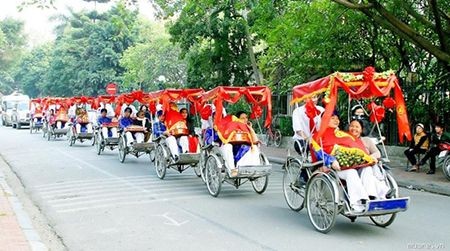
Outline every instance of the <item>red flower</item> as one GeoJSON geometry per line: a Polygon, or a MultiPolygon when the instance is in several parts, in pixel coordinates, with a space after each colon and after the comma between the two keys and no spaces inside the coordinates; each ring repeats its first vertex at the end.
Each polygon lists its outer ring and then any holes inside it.
{"type": "Polygon", "coordinates": [[[383,106],[388,109],[391,109],[395,107],[396,103],[394,99],[390,97],[386,97],[383,101],[383,106]]]}

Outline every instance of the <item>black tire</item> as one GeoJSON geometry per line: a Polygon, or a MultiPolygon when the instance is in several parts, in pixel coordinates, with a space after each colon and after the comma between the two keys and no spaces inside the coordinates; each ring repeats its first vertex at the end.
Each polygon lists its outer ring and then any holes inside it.
{"type": "Polygon", "coordinates": [[[152,148],[149,152],[149,157],[151,161],[152,162],[154,163],[155,162],[156,154],[156,149],[157,148],[153,147],[152,148]]]}
{"type": "Polygon", "coordinates": [[[444,176],[450,181],[450,154],[447,154],[447,155],[443,161],[442,169],[443,169],[444,176]]]}
{"type": "Polygon", "coordinates": [[[221,187],[223,180],[223,173],[222,175],[220,160],[214,155],[209,155],[206,161],[206,184],[209,192],[211,196],[216,197],[220,194],[221,187]]]}
{"type": "Polygon", "coordinates": [[[283,175],[283,191],[284,197],[290,209],[294,211],[299,211],[303,209],[304,205],[305,191],[305,187],[295,187],[294,185],[299,175],[301,167],[300,163],[296,161],[289,161],[286,166],[283,175]]]}
{"type": "MultiPolygon", "coordinates": [[[[388,226],[392,224],[394,221],[396,217],[396,213],[392,213],[394,214],[388,214],[376,216],[371,216],[369,217],[376,226],[383,227],[383,228],[388,226]]],[[[395,185],[394,184],[395,181],[391,174],[388,172],[386,172],[387,179],[390,188],[397,187],[397,192],[393,197],[393,198],[397,198],[398,196],[398,187],[395,185]]]]}
{"type": "Polygon", "coordinates": [[[162,145],[158,144],[157,148],[156,146],[155,160],[154,164],[156,173],[159,179],[164,179],[166,172],[168,162],[167,161],[165,153],[165,150],[164,150],[162,145]]]}
{"type": "Polygon", "coordinates": [[[323,175],[318,175],[312,177],[308,184],[306,191],[306,205],[310,222],[314,226],[316,230],[322,233],[327,233],[331,230],[335,223],[338,210],[337,202],[335,204],[335,195],[333,187],[329,180],[323,175]]]}
{"type": "Polygon", "coordinates": [[[122,163],[124,163],[126,157],[127,151],[127,147],[126,138],[122,136],[119,137],[118,148],[118,153],[119,161],[122,163]]]}
{"type": "Polygon", "coordinates": [[[47,133],[47,139],[49,142],[52,135],[51,131],[50,131],[52,129],[49,129],[49,130],[47,133]]]}
{"type": "Polygon", "coordinates": [[[277,130],[274,131],[274,144],[276,147],[280,147],[282,142],[282,136],[281,131],[277,129],[277,130]]]}
{"type": "Polygon", "coordinates": [[[251,182],[252,186],[256,193],[261,194],[263,194],[267,188],[268,184],[269,178],[268,176],[263,176],[256,179],[251,180],[251,182]]]}
{"type": "Polygon", "coordinates": [[[103,149],[102,148],[102,141],[100,140],[100,136],[101,137],[99,133],[98,132],[95,134],[95,138],[97,139],[94,140],[96,148],[96,151],[97,155],[100,155],[103,149]]]}

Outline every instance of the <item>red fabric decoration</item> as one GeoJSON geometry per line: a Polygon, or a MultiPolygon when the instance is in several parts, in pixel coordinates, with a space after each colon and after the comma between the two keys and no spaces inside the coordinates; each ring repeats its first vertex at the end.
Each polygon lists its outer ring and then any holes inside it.
{"type": "Polygon", "coordinates": [[[199,142],[198,138],[191,135],[188,136],[189,148],[189,152],[192,153],[196,153],[197,151],[198,144],[199,142]]]}
{"type": "Polygon", "coordinates": [[[372,102],[368,104],[367,108],[370,114],[376,107],[377,109],[378,105],[374,102],[372,100],[372,102]]]}
{"type": "Polygon", "coordinates": [[[201,118],[205,120],[209,120],[208,119],[212,114],[212,110],[211,105],[205,105],[202,109],[200,113],[201,118]]]}
{"type": "Polygon", "coordinates": [[[381,106],[376,106],[370,116],[370,121],[373,123],[380,122],[384,119],[385,115],[385,109],[381,106]]]}
{"type": "Polygon", "coordinates": [[[395,107],[396,103],[394,99],[390,97],[386,97],[383,101],[383,106],[388,109],[393,109],[395,107]]]}
{"type": "Polygon", "coordinates": [[[253,105],[251,114],[250,115],[250,119],[256,119],[260,118],[263,112],[262,108],[260,107],[262,106],[257,105],[253,105]]]}
{"type": "Polygon", "coordinates": [[[156,103],[154,102],[150,102],[149,105],[149,109],[152,114],[155,114],[156,112],[156,103]]]}

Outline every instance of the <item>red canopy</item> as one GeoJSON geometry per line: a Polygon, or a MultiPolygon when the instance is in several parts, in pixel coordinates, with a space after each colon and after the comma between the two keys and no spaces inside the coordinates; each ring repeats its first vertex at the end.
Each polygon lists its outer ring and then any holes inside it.
{"type": "MultiPolygon", "coordinates": [[[[216,108],[215,121],[217,124],[222,119],[223,107],[223,102],[236,103],[241,97],[245,97],[247,102],[253,105],[253,110],[261,111],[261,107],[267,107],[267,114],[266,119],[264,123],[264,127],[269,127],[271,123],[272,119],[272,109],[271,92],[269,88],[265,86],[255,86],[233,87],[226,86],[228,87],[219,86],[203,94],[203,101],[214,100],[216,108]]],[[[260,117],[261,114],[257,114],[256,117],[260,117]]]]}
{"type": "Polygon", "coordinates": [[[399,130],[399,134],[400,142],[403,142],[403,135],[410,141],[412,137],[409,125],[403,94],[398,82],[398,80],[393,71],[389,71],[377,73],[373,67],[367,67],[363,72],[355,73],[345,73],[337,72],[326,77],[310,82],[293,87],[293,99],[291,104],[307,99],[317,94],[325,93],[325,100],[328,102],[325,108],[325,112],[322,121],[319,136],[322,135],[327,126],[335,107],[338,95],[339,88],[345,91],[353,99],[366,99],[386,96],[390,95],[392,89],[394,92],[394,97],[396,105],[397,117],[397,122],[399,130]]]}

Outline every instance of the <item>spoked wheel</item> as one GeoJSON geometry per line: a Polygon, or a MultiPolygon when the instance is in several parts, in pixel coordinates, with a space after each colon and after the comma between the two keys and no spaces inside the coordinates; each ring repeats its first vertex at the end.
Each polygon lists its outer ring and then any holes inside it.
{"type": "Polygon", "coordinates": [[[156,148],[152,148],[149,152],[149,157],[151,161],[151,162],[155,162],[156,154],[156,148]]]}
{"type": "Polygon", "coordinates": [[[282,136],[281,131],[277,129],[277,130],[274,131],[274,137],[273,142],[274,140],[274,144],[276,147],[280,147],[280,146],[282,142],[282,136]]]}
{"type": "Polygon", "coordinates": [[[155,170],[158,177],[158,178],[163,179],[164,179],[166,173],[167,165],[168,164],[167,161],[165,153],[162,145],[158,145],[156,148],[155,159],[154,166],[155,164],[155,170]]]}
{"type": "Polygon", "coordinates": [[[449,180],[450,180],[450,156],[448,153],[443,162],[442,170],[443,169],[444,176],[449,180]]]}
{"type": "Polygon", "coordinates": [[[251,182],[252,186],[256,193],[260,194],[264,193],[268,185],[268,180],[269,180],[268,176],[264,176],[251,180],[251,182]]]}
{"type": "Polygon", "coordinates": [[[47,133],[47,140],[50,141],[52,134],[50,128],[49,131],[47,133]]]}
{"type": "Polygon", "coordinates": [[[102,151],[102,141],[101,141],[99,133],[96,133],[95,136],[96,139],[94,140],[96,148],[96,151],[98,155],[100,155],[102,151]]]}
{"type": "Polygon", "coordinates": [[[300,211],[304,206],[304,201],[306,186],[296,186],[297,180],[299,178],[301,167],[300,163],[296,161],[290,161],[285,168],[285,171],[283,175],[283,191],[285,199],[289,207],[290,208],[295,211],[300,211]]]}
{"type": "Polygon", "coordinates": [[[196,165],[191,168],[193,168],[195,173],[197,177],[201,177],[202,176],[201,172],[201,168],[200,163],[197,163],[196,165]]]}
{"type": "MultiPolygon", "coordinates": [[[[396,213],[392,213],[394,214],[389,214],[374,216],[370,216],[370,218],[374,224],[380,227],[386,227],[392,224],[394,221],[396,217],[396,213]]],[[[398,197],[398,188],[393,177],[392,176],[389,172],[386,172],[386,178],[390,188],[396,187],[397,191],[393,197],[394,198],[398,197]]]]}
{"type": "Polygon", "coordinates": [[[209,192],[213,197],[217,197],[220,192],[223,179],[222,173],[221,170],[221,165],[219,160],[216,156],[212,155],[211,155],[207,158],[206,163],[206,184],[209,192]]]}
{"type": "Polygon", "coordinates": [[[118,147],[118,154],[119,160],[122,164],[125,160],[125,159],[127,152],[126,140],[125,137],[120,136],[119,138],[118,147]]]}
{"type": "Polygon", "coordinates": [[[33,132],[33,124],[34,123],[30,122],[30,134],[34,133],[33,132]]]}
{"type": "Polygon", "coordinates": [[[306,191],[306,203],[308,214],[310,221],[317,231],[324,233],[328,233],[332,228],[334,226],[338,209],[337,210],[337,205],[335,202],[335,196],[333,188],[329,180],[322,176],[314,176],[310,182],[306,191]]]}
{"type": "MultiPolygon", "coordinates": [[[[205,184],[206,182],[206,161],[208,156],[208,152],[206,150],[202,150],[200,157],[199,164],[198,162],[197,168],[199,168],[200,176],[205,184]]],[[[197,172],[196,174],[198,175],[197,172]]]]}

